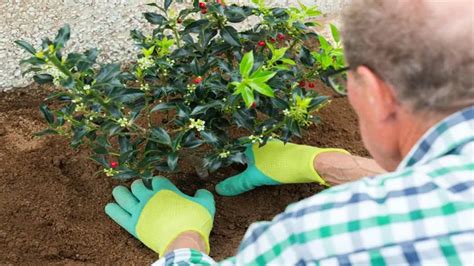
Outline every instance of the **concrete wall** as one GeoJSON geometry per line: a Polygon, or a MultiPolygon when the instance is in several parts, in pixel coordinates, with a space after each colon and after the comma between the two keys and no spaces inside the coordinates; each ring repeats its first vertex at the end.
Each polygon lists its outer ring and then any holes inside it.
{"type": "MultiPolygon", "coordinates": [[[[97,46],[101,51],[100,62],[125,61],[135,58],[134,46],[129,36],[130,29],[151,29],[143,17],[141,13],[147,11],[155,11],[155,9],[144,4],[154,0],[7,0],[0,0],[0,91],[28,85],[32,79],[22,77],[19,62],[26,55],[13,42],[18,39],[23,39],[38,46],[41,38],[45,36],[53,37],[59,28],[66,23],[70,24],[72,29],[71,40],[68,44],[68,50],[81,50],[97,46]]],[[[341,7],[350,0],[302,0],[306,5],[317,4],[324,13],[336,16],[341,7]]],[[[297,3],[297,0],[266,0],[276,6],[285,6],[297,3]]],[[[227,2],[249,3],[251,0],[228,0],[227,2]]],[[[153,1],[160,4],[162,0],[153,1]]],[[[187,0],[184,2],[192,2],[191,0],[187,0]]]]}

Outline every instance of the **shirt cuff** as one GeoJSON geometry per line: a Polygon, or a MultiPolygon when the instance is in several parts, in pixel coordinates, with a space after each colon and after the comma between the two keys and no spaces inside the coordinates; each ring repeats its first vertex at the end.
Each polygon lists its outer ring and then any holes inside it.
{"type": "Polygon", "coordinates": [[[180,265],[212,265],[217,263],[207,255],[196,250],[190,249],[178,249],[168,253],[160,259],[151,265],[155,266],[159,266],[180,265]]]}

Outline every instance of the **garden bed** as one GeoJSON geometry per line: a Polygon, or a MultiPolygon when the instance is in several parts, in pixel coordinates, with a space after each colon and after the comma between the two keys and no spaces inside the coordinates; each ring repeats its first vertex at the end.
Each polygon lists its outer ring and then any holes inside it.
{"type": "MultiPolygon", "coordinates": [[[[84,149],[74,150],[70,148],[66,139],[53,136],[42,138],[33,137],[33,133],[45,128],[45,123],[38,110],[38,106],[49,91],[36,85],[30,87],[0,94],[0,211],[0,264],[66,264],[88,263],[101,264],[121,263],[126,264],[148,264],[157,259],[156,255],[128,234],[106,216],[102,208],[112,200],[111,189],[122,182],[95,173],[101,169],[92,161],[88,159],[88,151],[84,149]]],[[[320,191],[321,187],[314,185],[290,185],[286,186],[261,188],[238,197],[228,198],[216,196],[217,210],[214,229],[211,235],[212,256],[217,259],[222,259],[234,253],[248,226],[253,222],[261,220],[268,220],[283,210],[288,204],[302,199],[320,191]]],[[[347,149],[354,154],[364,156],[368,155],[360,140],[356,118],[346,98],[335,98],[330,105],[321,111],[322,124],[311,127],[301,142],[306,144],[324,147],[337,147],[347,149]]],[[[203,181],[193,174],[181,174],[169,176],[176,185],[189,194],[199,188],[206,188],[213,191],[216,183],[225,178],[238,172],[238,167],[219,170],[210,180],[203,181]]],[[[324,94],[331,94],[328,90],[322,89],[324,94]]],[[[191,166],[187,171],[192,172],[191,166]]]]}

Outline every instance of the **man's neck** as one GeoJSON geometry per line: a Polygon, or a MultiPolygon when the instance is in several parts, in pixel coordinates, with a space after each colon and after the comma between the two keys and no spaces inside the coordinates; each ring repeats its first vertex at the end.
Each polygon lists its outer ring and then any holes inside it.
{"type": "Polygon", "coordinates": [[[414,114],[411,112],[406,111],[401,114],[402,115],[401,119],[403,126],[399,127],[402,129],[400,133],[400,137],[398,141],[399,148],[400,154],[400,161],[404,159],[426,132],[437,124],[447,116],[445,115],[436,115],[423,113],[423,114],[418,113],[414,114]]]}

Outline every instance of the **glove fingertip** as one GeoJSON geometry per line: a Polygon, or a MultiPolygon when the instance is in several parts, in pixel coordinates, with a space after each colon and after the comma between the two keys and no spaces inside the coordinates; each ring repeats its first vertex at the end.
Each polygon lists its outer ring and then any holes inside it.
{"type": "Polygon", "coordinates": [[[213,194],[209,191],[205,189],[200,189],[196,191],[195,196],[196,197],[209,200],[214,200],[214,198],[213,194]]]}
{"type": "Polygon", "coordinates": [[[156,191],[156,190],[160,189],[164,189],[169,188],[167,189],[173,188],[175,187],[173,183],[166,178],[161,176],[154,176],[152,180],[152,189],[156,191]]]}
{"type": "Polygon", "coordinates": [[[229,182],[225,182],[228,180],[224,180],[216,185],[215,189],[217,193],[218,194],[222,196],[235,196],[242,193],[237,193],[232,189],[230,187],[229,182]]]}
{"type": "Polygon", "coordinates": [[[104,208],[105,213],[110,217],[113,219],[115,219],[115,217],[121,214],[123,213],[121,212],[126,212],[116,203],[108,203],[104,208]]]}
{"type": "Polygon", "coordinates": [[[195,196],[196,200],[197,200],[208,210],[212,217],[214,217],[215,213],[215,202],[213,194],[209,191],[205,189],[200,189],[196,191],[195,196]]]}
{"type": "Polygon", "coordinates": [[[109,203],[105,205],[104,210],[107,215],[110,216],[110,214],[113,208],[114,208],[113,206],[114,204],[117,205],[114,203],[109,203]]]}

